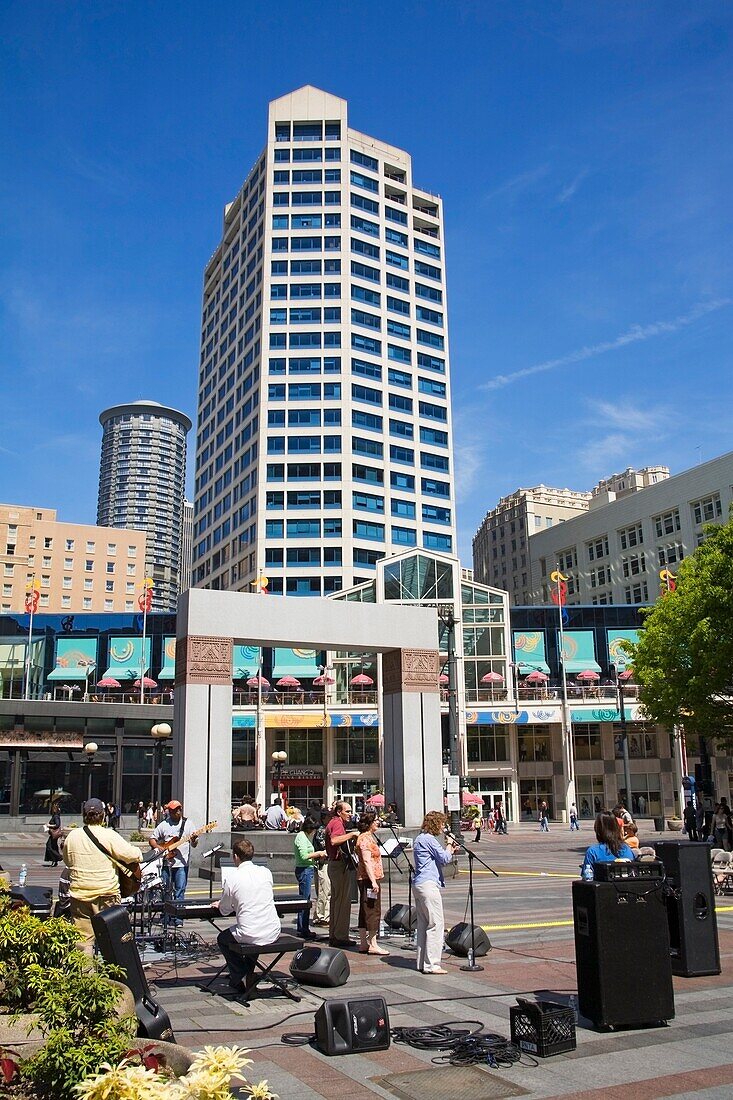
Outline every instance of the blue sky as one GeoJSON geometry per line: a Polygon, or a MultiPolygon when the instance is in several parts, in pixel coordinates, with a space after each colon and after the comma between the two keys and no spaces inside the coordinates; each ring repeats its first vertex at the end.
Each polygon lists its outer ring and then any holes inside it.
{"type": "Polygon", "coordinates": [[[625,466],[665,462],[676,472],[732,448],[733,372],[731,368],[733,143],[731,139],[733,5],[717,2],[464,2],[278,3],[5,2],[0,17],[0,149],[0,500],[57,507],[61,518],[82,523],[95,520],[100,434],[97,414],[108,404],[146,396],[194,414],[202,270],[219,238],[222,206],[234,196],[264,142],[267,101],[307,82],[349,99],[351,125],[412,152],[416,183],[444,196],[461,555],[469,565],[471,538],[487,509],[518,485],[547,484],[583,489],[625,466]]]}

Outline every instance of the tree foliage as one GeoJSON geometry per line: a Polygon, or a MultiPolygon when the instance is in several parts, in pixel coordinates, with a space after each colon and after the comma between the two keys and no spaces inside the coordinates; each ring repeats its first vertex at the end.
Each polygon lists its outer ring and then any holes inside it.
{"type": "Polygon", "coordinates": [[[693,555],[679,565],[676,590],[662,596],[645,614],[644,626],[632,655],[633,666],[641,689],[640,697],[649,718],[669,727],[680,722],[688,732],[714,739],[728,747],[733,745],[733,521],[732,517],[726,524],[707,526],[706,539],[693,555]]]}

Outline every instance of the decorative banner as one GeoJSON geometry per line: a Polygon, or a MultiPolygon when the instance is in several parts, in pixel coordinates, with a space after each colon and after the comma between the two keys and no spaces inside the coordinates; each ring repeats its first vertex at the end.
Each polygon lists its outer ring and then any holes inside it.
{"type": "Polygon", "coordinates": [[[318,666],[317,662],[318,652],[314,649],[283,649],[279,648],[274,650],[274,656],[272,674],[274,679],[289,675],[293,676],[300,680],[315,678],[318,674],[318,666]]]}
{"type": "Polygon", "coordinates": [[[676,590],[676,576],[669,570],[665,568],[660,571],[659,573],[662,589],[662,595],[665,595],[676,590]]]}
{"type": "Polygon", "coordinates": [[[152,603],[154,591],[154,583],[152,578],[146,577],[143,582],[142,586],[143,590],[138,599],[138,606],[141,611],[146,612],[150,612],[152,607],[152,603]]]}
{"type": "Polygon", "coordinates": [[[256,675],[259,665],[261,651],[258,646],[241,645],[234,645],[232,651],[232,672],[234,680],[245,679],[256,675]]]}
{"type": "Polygon", "coordinates": [[[33,614],[37,611],[40,597],[40,590],[41,586],[40,581],[35,578],[26,584],[26,592],[24,604],[26,614],[33,614]]]}
{"type": "Polygon", "coordinates": [[[255,591],[260,594],[269,594],[267,590],[269,583],[269,578],[260,572],[256,581],[250,582],[255,591]]]}
{"type": "Polygon", "coordinates": [[[175,658],[176,640],[175,636],[165,636],[163,639],[163,664],[156,678],[158,680],[175,680],[175,658]]]}
{"type": "Polygon", "coordinates": [[[114,636],[109,640],[108,667],[104,674],[104,678],[111,677],[121,682],[137,679],[141,673],[145,674],[150,667],[151,647],[151,641],[149,637],[145,638],[145,649],[143,655],[143,641],[142,637],[114,636]]]}
{"type": "Polygon", "coordinates": [[[565,606],[568,591],[567,582],[568,579],[558,570],[552,572],[550,578],[554,586],[551,590],[550,595],[552,600],[559,608],[563,625],[569,621],[569,616],[565,606]]]}

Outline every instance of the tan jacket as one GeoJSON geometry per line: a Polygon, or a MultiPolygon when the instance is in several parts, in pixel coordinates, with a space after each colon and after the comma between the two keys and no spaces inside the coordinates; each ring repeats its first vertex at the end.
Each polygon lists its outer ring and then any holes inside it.
{"type": "MultiPolygon", "coordinates": [[[[109,858],[99,851],[81,828],[72,829],[68,834],[63,849],[63,858],[70,871],[70,893],[72,897],[88,901],[99,897],[119,895],[119,884],[116,868],[109,858]]],[[[124,863],[138,862],[142,859],[140,849],[129,844],[115,830],[99,825],[92,825],[90,830],[114,857],[124,863]]]]}

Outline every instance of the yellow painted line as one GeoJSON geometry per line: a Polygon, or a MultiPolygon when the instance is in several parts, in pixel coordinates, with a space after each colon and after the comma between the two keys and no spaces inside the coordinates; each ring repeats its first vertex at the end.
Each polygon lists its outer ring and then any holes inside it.
{"type": "Polygon", "coordinates": [[[481,926],[484,931],[492,931],[522,929],[544,928],[572,926],[573,920],[560,920],[558,921],[536,922],[530,922],[502,925],[487,925],[481,926]]]}
{"type": "MultiPolygon", "coordinates": [[[[579,878],[579,874],[559,872],[519,871],[497,870],[498,876],[511,877],[552,877],[576,879],[579,878]]],[[[487,875],[492,873],[485,870],[474,869],[474,875],[487,875]]],[[[467,869],[458,868],[457,874],[468,874],[467,869]]]]}

